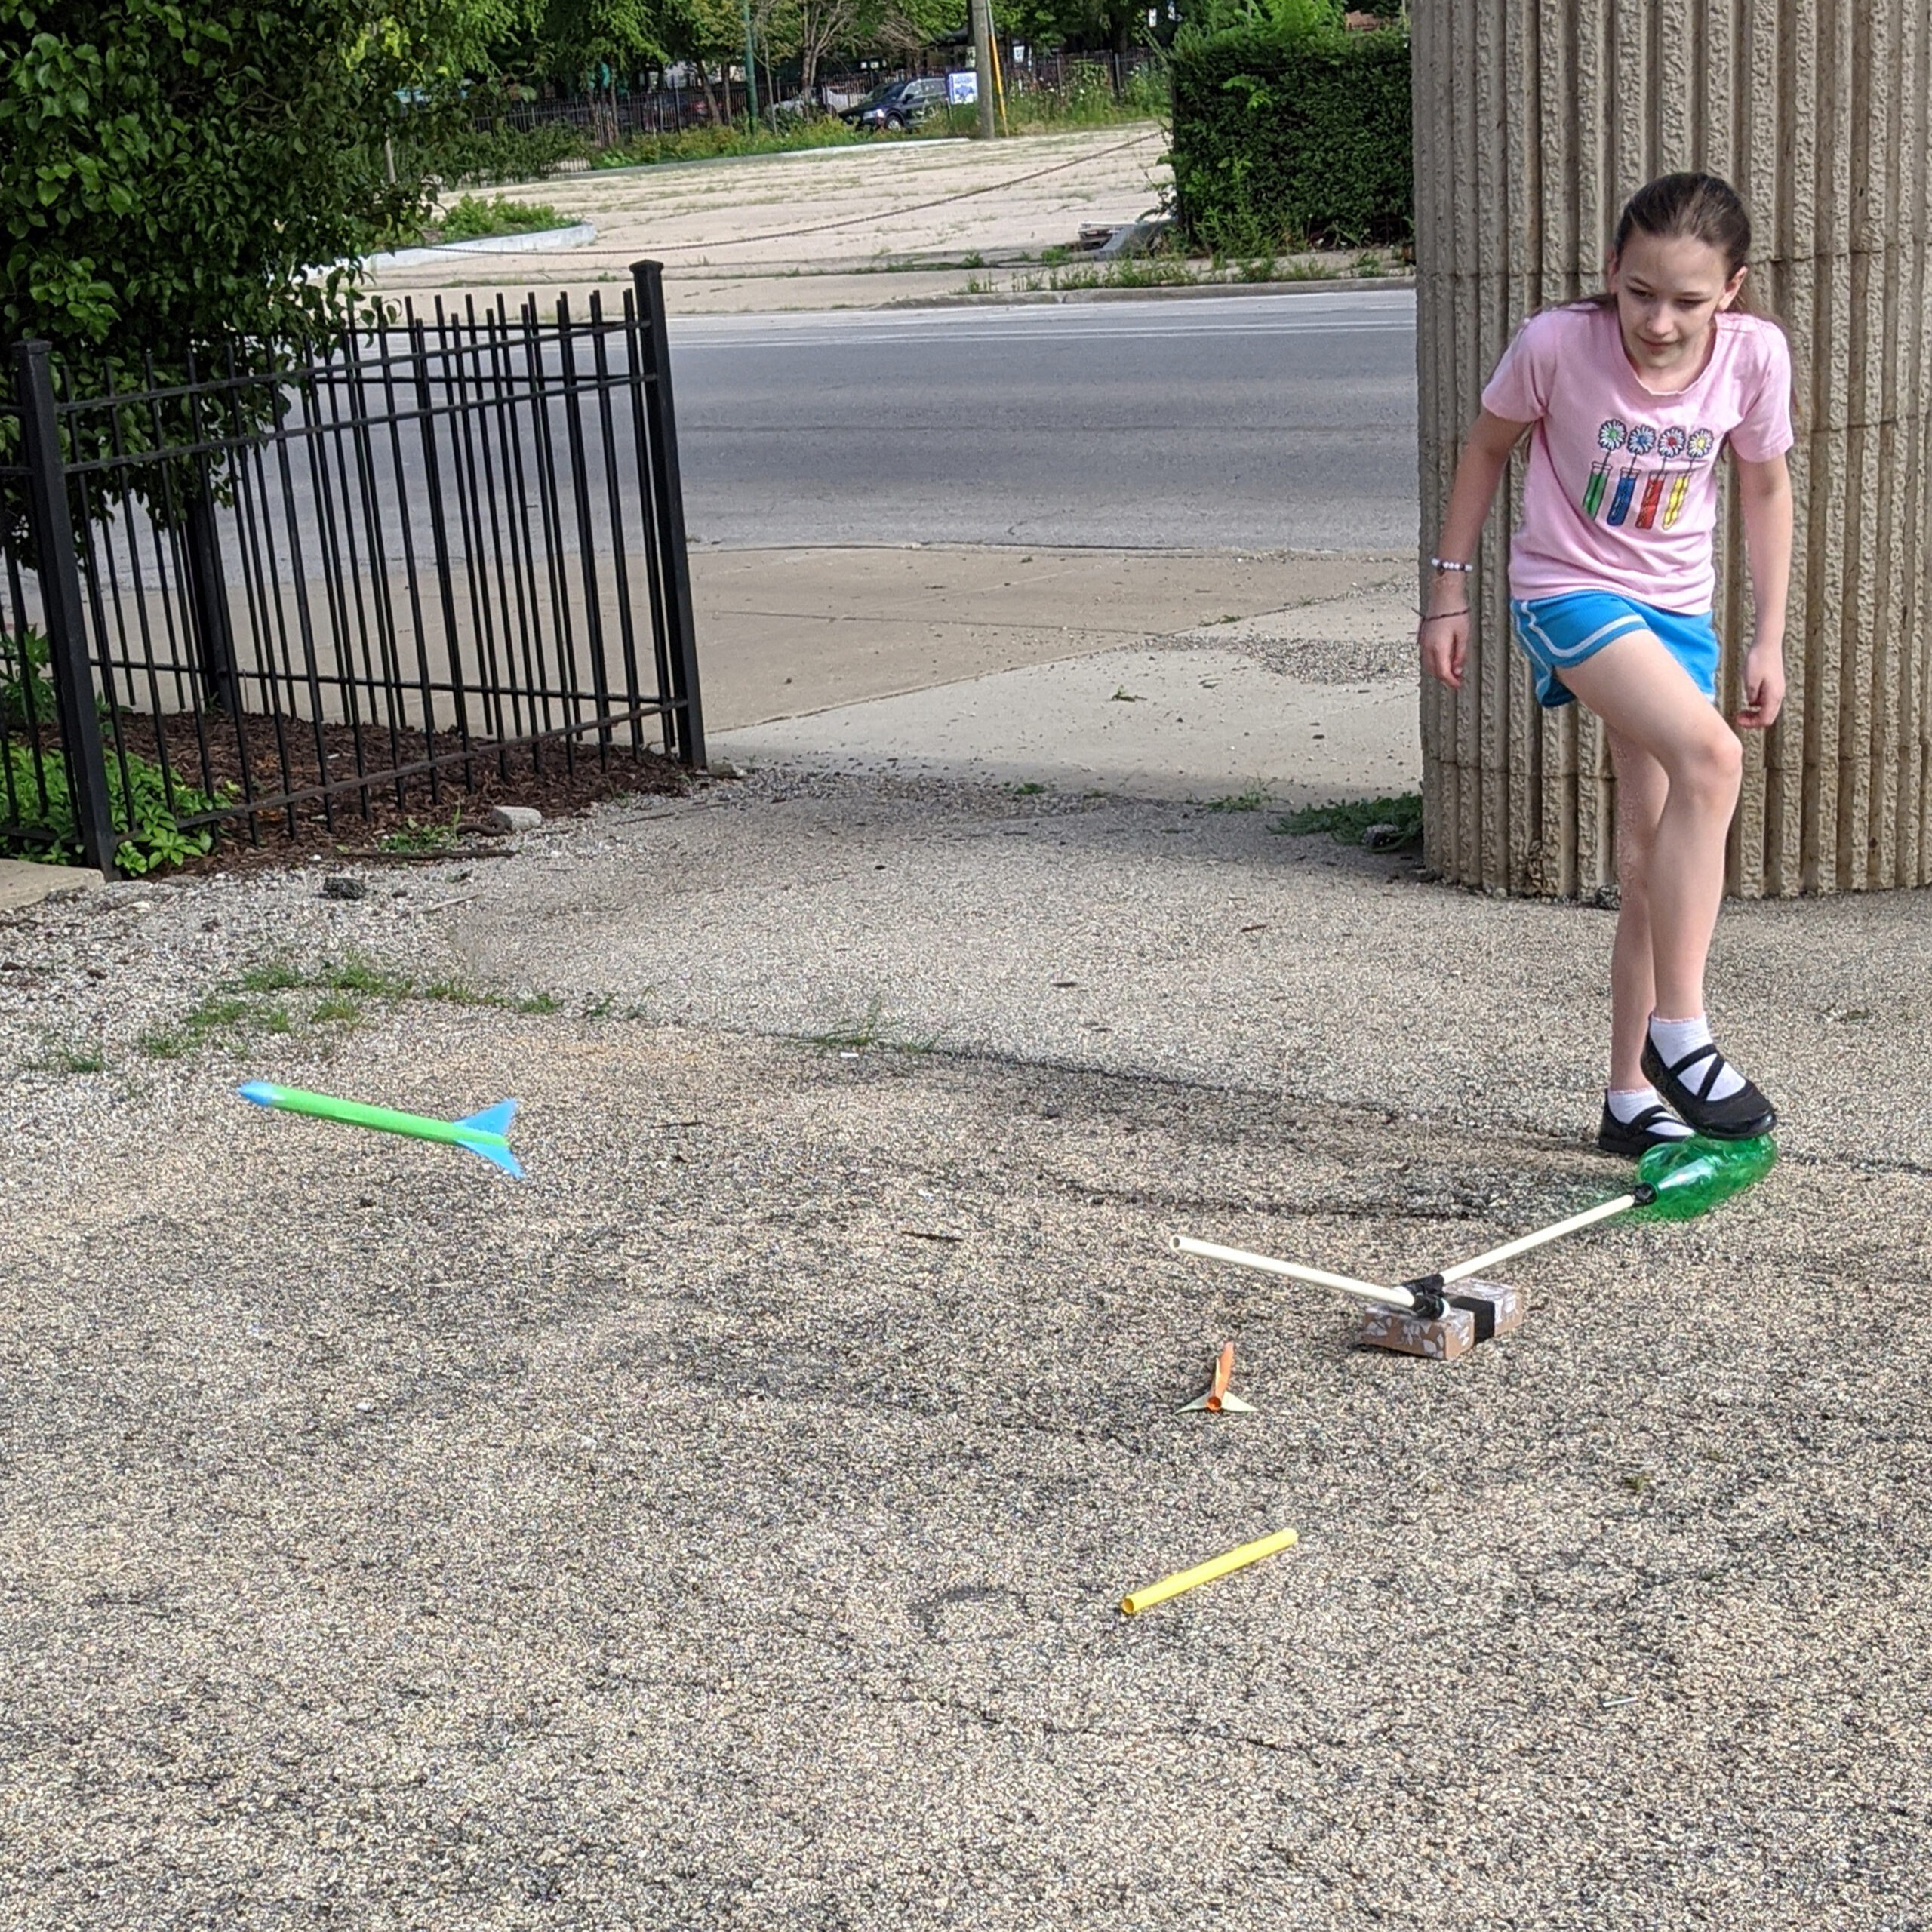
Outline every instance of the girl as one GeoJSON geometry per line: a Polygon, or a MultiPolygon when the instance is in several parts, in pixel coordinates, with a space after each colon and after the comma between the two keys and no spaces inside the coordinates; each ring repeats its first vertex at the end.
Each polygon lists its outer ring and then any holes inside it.
{"type": "Polygon", "coordinates": [[[1740,789],[1742,746],[1715,707],[1718,646],[1712,620],[1716,457],[1729,446],[1748,544],[1756,630],[1743,662],[1740,728],[1764,730],[1777,718],[1786,690],[1781,645],[1792,543],[1789,351],[1781,330],[1743,308],[1750,223],[1734,189],[1710,175],[1680,173],[1651,183],[1630,199],[1615,230],[1602,296],[1530,317],[1496,368],[1455,474],[1418,641],[1425,669],[1454,688],[1462,683],[1469,640],[1469,561],[1511,452],[1527,432],[1531,438],[1523,510],[1509,566],[1514,629],[1546,708],[1580,699],[1607,725],[1617,788],[1617,854],[1621,904],[1613,953],[1611,1073],[1597,1143],[1606,1152],[1630,1155],[1692,1132],[1728,1140],[1757,1137],[1775,1124],[1770,1102],[1721,1054],[1705,1018],[1702,976],[1721,896],[1727,832],[1740,789]]]}

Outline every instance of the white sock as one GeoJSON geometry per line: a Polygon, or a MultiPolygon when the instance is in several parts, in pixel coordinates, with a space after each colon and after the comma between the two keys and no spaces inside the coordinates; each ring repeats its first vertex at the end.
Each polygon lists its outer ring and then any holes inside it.
{"type": "Polygon", "coordinates": [[[1688,1138],[1693,1131],[1672,1113],[1655,1088],[1647,1084],[1633,1089],[1606,1091],[1606,1104],[1614,1118],[1626,1126],[1650,1107],[1663,1106],[1665,1110],[1663,1117],[1652,1122],[1649,1131],[1663,1138],[1688,1138]]]}
{"type": "MultiPolygon", "coordinates": [[[[1648,1021],[1649,1036],[1667,1068],[1675,1066],[1693,1051],[1712,1042],[1712,1035],[1706,1017],[1702,1014],[1685,1020],[1667,1020],[1654,1014],[1648,1021]]],[[[1746,1083],[1727,1063],[1721,1060],[1717,1076],[1705,1098],[1711,1101],[1720,1101],[1740,1091],[1746,1083]]],[[[1694,1091],[1700,1089],[1712,1067],[1709,1057],[1689,1067],[1681,1077],[1694,1091]]]]}

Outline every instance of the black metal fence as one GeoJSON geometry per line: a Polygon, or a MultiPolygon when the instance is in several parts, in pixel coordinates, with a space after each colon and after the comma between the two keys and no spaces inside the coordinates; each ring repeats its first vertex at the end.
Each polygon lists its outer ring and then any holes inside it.
{"type": "Polygon", "coordinates": [[[446,794],[574,774],[661,751],[700,767],[706,755],[660,265],[640,262],[615,313],[593,294],[588,310],[413,313],[300,361],[250,366],[242,349],[178,382],[93,396],[72,394],[45,343],[20,344],[1,423],[0,845],[73,853],[105,869],[183,856],[222,833],[256,839],[410,807],[447,811],[446,794]]]}

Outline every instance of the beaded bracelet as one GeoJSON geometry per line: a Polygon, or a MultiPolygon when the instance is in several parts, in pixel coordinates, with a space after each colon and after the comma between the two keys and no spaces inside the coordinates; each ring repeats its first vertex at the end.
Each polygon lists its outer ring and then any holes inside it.
{"type": "Polygon", "coordinates": [[[1432,568],[1438,572],[1451,572],[1461,574],[1472,573],[1475,567],[1472,561],[1458,561],[1432,556],[1430,560],[1432,568]]]}

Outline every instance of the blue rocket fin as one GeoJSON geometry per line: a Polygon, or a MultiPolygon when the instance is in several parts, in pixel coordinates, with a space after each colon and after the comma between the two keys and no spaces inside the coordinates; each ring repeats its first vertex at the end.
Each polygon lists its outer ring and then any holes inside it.
{"type": "Polygon", "coordinates": [[[510,1098],[451,1124],[459,1128],[506,1135],[519,1103],[510,1098]]]}
{"type": "MultiPolygon", "coordinates": [[[[498,1136],[506,1136],[519,1103],[510,1098],[451,1124],[457,1129],[498,1136]]],[[[523,1178],[524,1171],[515,1155],[506,1148],[498,1148],[465,1139],[460,1143],[515,1178],[523,1178]]]]}
{"type": "Polygon", "coordinates": [[[512,1177],[524,1178],[524,1171],[514,1154],[506,1148],[500,1148],[466,1140],[459,1143],[488,1161],[512,1177]]]}

